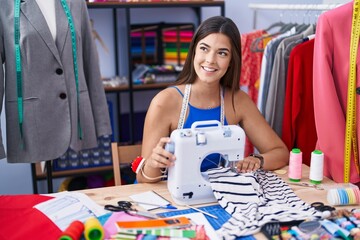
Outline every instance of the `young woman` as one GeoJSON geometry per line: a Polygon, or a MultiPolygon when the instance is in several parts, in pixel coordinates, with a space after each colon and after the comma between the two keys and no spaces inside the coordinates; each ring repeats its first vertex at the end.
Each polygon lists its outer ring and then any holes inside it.
{"type": "MultiPolygon", "coordinates": [[[[178,128],[190,128],[193,122],[204,120],[217,120],[226,125],[234,125],[239,124],[244,130],[249,139],[258,150],[260,154],[252,154],[237,163],[237,171],[242,172],[254,171],[260,168],[267,170],[275,170],[288,164],[289,152],[285,145],[282,141],[267,123],[257,108],[255,104],[239,86],[241,63],[241,53],[240,34],[235,24],[231,19],[219,15],[208,19],[201,23],[192,40],[184,67],[177,80],[176,86],[167,88],[158,93],[153,99],[148,110],[145,121],[142,148],[142,156],[146,159],[137,175],[137,182],[156,182],[161,180],[164,168],[176,164],[176,157],[164,149],[165,144],[170,141],[169,137],[172,131],[178,128]],[[181,114],[183,106],[187,107],[187,111],[181,114]]],[[[209,166],[202,166],[202,170],[209,168],[209,166]]],[[[202,164],[206,163],[205,159],[202,164]]]]}

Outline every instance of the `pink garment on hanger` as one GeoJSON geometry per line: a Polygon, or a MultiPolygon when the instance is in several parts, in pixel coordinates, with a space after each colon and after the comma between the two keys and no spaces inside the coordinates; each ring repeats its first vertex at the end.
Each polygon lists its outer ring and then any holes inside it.
{"type": "MultiPolygon", "coordinates": [[[[318,138],[317,144],[317,148],[324,152],[324,174],[337,182],[344,182],[344,146],[345,136],[348,83],[350,42],[353,6],[353,2],[350,2],[320,15],[316,29],[314,56],[314,68],[313,79],[315,120],[318,138]]],[[[352,158],[350,168],[350,182],[355,183],[360,182],[360,178],[356,170],[354,161],[352,158]]],[[[359,62],[360,60],[359,47],[357,57],[357,86],[359,86],[360,75],[359,62]]],[[[357,105],[356,116],[359,120],[359,95],[356,95],[357,105]]],[[[359,123],[357,123],[357,133],[359,137],[359,123]]]]}

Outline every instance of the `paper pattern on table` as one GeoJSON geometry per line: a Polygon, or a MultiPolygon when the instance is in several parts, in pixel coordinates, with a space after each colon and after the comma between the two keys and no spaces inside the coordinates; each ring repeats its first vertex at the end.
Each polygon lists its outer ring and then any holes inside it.
{"type": "MultiPolygon", "coordinates": [[[[136,194],[129,196],[133,201],[137,201],[139,202],[153,204],[155,203],[159,205],[165,206],[171,203],[165,199],[155,192],[153,191],[148,191],[142,193],[136,194]]],[[[139,204],[138,205],[147,210],[151,210],[159,208],[158,207],[153,205],[139,204]]]]}

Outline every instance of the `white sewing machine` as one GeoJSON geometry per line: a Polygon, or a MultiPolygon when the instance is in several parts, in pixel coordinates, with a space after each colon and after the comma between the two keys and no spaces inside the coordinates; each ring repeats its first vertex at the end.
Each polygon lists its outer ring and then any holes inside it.
{"type": "Polygon", "coordinates": [[[178,129],[173,131],[170,137],[172,141],[165,146],[166,150],[173,153],[176,157],[175,165],[168,168],[168,174],[167,185],[173,199],[176,204],[183,205],[202,204],[216,201],[206,172],[201,172],[200,168],[202,162],[209,154],[216,153],[222,154],[222,156],[226,161],[226,166],[231,166],[238,161],[243,159],[245,143],[245,134],[242,128],[236,125],[230,125],[224,126],[218,121],[199,121],[192,124],[191,128],[187,129],[178,129]]]}

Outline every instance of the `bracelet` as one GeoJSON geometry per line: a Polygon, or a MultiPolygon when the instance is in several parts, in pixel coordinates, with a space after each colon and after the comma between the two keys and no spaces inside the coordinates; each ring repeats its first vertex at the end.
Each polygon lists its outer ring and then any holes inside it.
{"type": "Polygon", "coordinates": [[[150,177],[146,175],[144,170],[145,164],[142,164],[141,168],[140,169],[143,176],[147,179],[152,181],[155,180],[161,179],[165,177],[166,177],[168,176],[164,174],[160,176],[154,177],[150,177]]]}
{"type": "Polygon", "coordinates": [[[264,164],[264,159],[262,155],[254,153],[252,153],[248,156],[254,157],[260,160],[260,169],[262,169],[264,164]]]}
{"type": "Polygon", "coordinates": [[[133,172],[137,174],[142,167],[145,162],[145,158],[141,157],[142,156],[138,156],[132,161],[131,166],[131,168],[133,172]]]}
{"type": "Polygon", "coordinates": [[[140,171],[145,178],[149,180],[157,180],[167,176],[166,174],[167,170],[167,168],[164,170],[160,170],[163,175],[156,177],[150,177],[146,175],[144,170],[146,159],[140,156],[138,156],[132,161],[131,166],[132,171],[136,173],[136,174],[140,171]]]}

